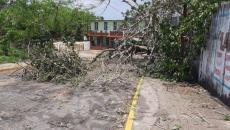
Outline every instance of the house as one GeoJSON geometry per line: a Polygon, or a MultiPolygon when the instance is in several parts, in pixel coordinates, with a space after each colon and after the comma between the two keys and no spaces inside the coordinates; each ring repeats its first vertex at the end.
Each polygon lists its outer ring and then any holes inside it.
{"type": "Polygon", "coordinates": [[[97,20],[91,23],[90,28],[90,30],[87,35],[90,42],[91,49],[99,50],[102,49],[111,48],[117,46],[115,45],[115,41],[116,39],[120,39],[123,37],[123,33],[122,31],[118,31],[120,27],[121,26],[123,21],[121,20],[107,20],[99,19],[101,20],[97,20]]]}

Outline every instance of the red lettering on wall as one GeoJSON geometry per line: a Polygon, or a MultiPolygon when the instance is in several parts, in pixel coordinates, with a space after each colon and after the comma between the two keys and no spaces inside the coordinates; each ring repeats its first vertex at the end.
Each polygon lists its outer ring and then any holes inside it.
{"type": "Polygon", "coordinates": [[[215,68],[214,73],[215,74],[218,76],[222,75],[221,74],[221,71],[219,69],[215,68]]]}
{"type": "Polygon", "coordinates": [[[230,71],[230,66],[225,66],[225,70],[230,71]]]}
{"type": "Polygon", "coordinates": [[[226,61],[230,61],[230,55],[226,55],[226,61]]]}

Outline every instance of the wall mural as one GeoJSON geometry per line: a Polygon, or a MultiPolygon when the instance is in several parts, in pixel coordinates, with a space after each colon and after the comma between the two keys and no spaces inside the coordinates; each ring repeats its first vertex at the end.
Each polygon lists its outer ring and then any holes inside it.
{"type": "Polygon", "coordinates": [[[200,81],[208,83],[209,85],[210,86],[216,90],[218,94],[225,97],[230,98],[230,3],[226,3],[221,5],[218,11],[214,17],[213,16],[212,25],[210,31],[210,36],[207,44],[207,48],[203,51],[201,58],[200,67],[200,76],[199,74],[200,81]]]}

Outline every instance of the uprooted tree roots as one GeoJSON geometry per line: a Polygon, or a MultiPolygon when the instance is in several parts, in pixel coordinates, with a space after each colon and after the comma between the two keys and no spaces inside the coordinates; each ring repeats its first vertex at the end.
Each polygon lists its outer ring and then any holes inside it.
{"type": "Polygon", "coordinates": [[[42,81],[49,81],[61,83],[66,82],[74,82],[76,85],[77,81],[81,78],[82,74],[83,76],[86,72],[86,68],[82,61],[78,55],[75,51],[71,51],[59,52],[52,49],[34,49],[30,55],[31,65],[30,69],[26,69],[23,74],[23,78],[30,79],[42,81]]]}

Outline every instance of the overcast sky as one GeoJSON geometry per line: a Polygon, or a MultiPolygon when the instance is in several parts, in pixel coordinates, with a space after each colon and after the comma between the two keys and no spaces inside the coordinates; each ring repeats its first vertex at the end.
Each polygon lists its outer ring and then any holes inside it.
{"type": "Polygon", "coordinates": [[[86,6],[90,6],[94,5],[97,7],[94,9],[90,11],[94,12],[97,16],[102,16],[105,18],[103,19],[110,20],[119,20],[124,19],[123,14],[122,16],[122,12],[126,12],[126,11],[131,8],[121,0],[111,0],[111,2],[107,8],[106,10],[107,3],[105,2],[102,4],[96,0],[79,0],[79,3],[81,3],[85,5],[86,6]]]}

